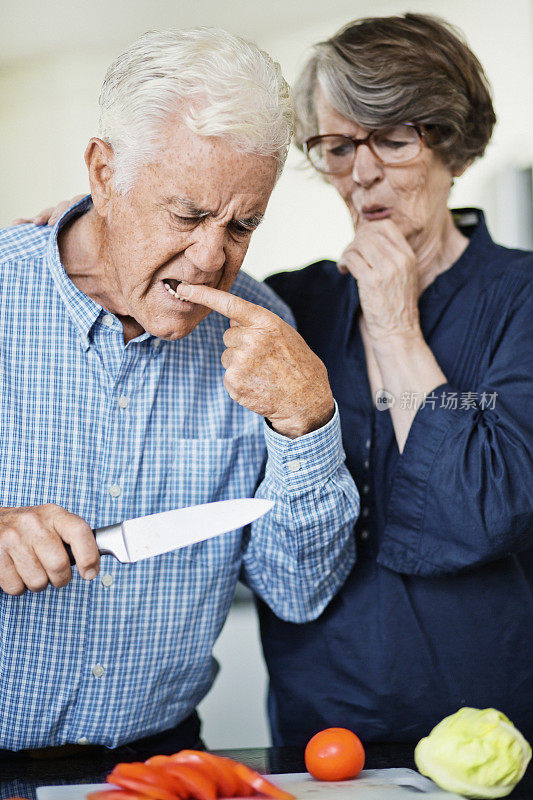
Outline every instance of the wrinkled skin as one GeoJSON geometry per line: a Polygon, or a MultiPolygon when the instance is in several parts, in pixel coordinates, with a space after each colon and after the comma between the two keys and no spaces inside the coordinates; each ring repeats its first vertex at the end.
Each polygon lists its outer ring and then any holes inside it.
{"type": "Polygon", "coordinates": [[[224,385],[232,399],[270,420],[275,430],[293,438],[320,427],[332,417],[334,405],[330,390],[319,394],[316,387],[329,385],[326,368],[319,358],[311,351],[296,330],[267,310],[237,297],[207,287],[193,286],[179,286],[178,294],[219,312],[230,318],[230,327],[225,331],[223,339],[226,349],[221,358],[225,370],[224,385]],[[314,398],[312,413],[309,407],[309,398],[314,398]],[[284,389],[280,393],[280,383],[284,389]]]}
{"type": "MultiPolygon", "coordinates": [[[[439,274],[449,268],[466,248],[468,241],[455,227],[447,203],[452,182],[455,175],[429,146],[425,143],[419,155],[406,165],[384,166],[374,155],[367,145],[358,147],[351,174],[327,176],[327,180],[336,188],[349,210],[354,226],[354,238],[342,254],[338,266],[341,272],[350,272],[357,282],[361,306],[359,325],[365,353],[370,386],[373,399],[384,388],[397,400],[405,391],[421,397],[445,382],[446,378],[425,341],[420,328],[418,301],[420,294],[439,274]],[[372,216],[372,208],[382,208],[378,218],[372,216]]],[[[363,139],[369,131],[334,110],[319,89],[314,97],[320,134],[343,134],[363,139]]],[[[390,410],[399,451],[403,450],[417,408],[401,408],[397,402],[390,410]]]]}
{"type": "MultiPolygon", "coordinates": [[[[294,438],[319,428],[333,417],[334,403],[325,367],[294,329],[270,311],[228,294],[244,259],[252,233],[264,213],[276,178],[277,164],[275,158],[239,153],[222,139],[200,137],[175,121],[163,131],[162,147],[151,163],[138,169],[132,190],[120,195],[113,187],[113,150],[101,140],[92,139],[85,153],[94,208],[64,227],[58,240],[62,262],[73,284],[121,319],[126,343],[146,330],[161,339],[174,340],[187,336],[214,308],[229,317],[232,324],[223,337],[227,347],[221,359],[226,371],[224,383],[233,400],[267,418],[279,433],[294,438]],[[192,303],[173,295],[164,287],[166,282],[183,280],[193,285],[192,303]]],[[[64,586],[72,576],[63,541],[71,544],[81,576],[91,579],[98,573],[99,555],[88,523],[56,505],[0,510],[0,587],[10,594],[44,590],[50,581],[56,587],[64,586]]]]}
{"type": "MultiPolygon", "coordinates": [[[[341,176],[332,175],[327,178],[340,194],[350,213],[354,226],[354,239],[345,250],[339,262],[341,271],[352,273],[357,280],[365,322],[370,337],[376,344],[396,335],[419,334],[418,297],[422,290],[442,271],[450,266],[466,246],[467,241],[454,226],[447,204],[453,175],[433,150],[424,146],[417,159],[405,165],[393,167],[382,165],[367,146],[359,146],[352,173],[341,176]],[[365,210],[377,206],[390,210],[386,219],[365,220],[365,210]]],[[[347,119],[334,109],[319,91],[315,102],[320,134],[341,133],[358,138],[366,137],[368,130],[347,119]]]]}

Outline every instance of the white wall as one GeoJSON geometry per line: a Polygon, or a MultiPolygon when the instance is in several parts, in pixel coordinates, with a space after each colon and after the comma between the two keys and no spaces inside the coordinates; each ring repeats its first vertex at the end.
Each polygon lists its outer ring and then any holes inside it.
{"type": "Polygon", "coordinates": [[[203,737],[209,748],[216,749],[269,746],[270,740],[265,711],[267,677],[260,647],[257,618],[252,602],[234,604],[222,633],[215,646],[214,653],[221,667],[215,686],[199,706],[199,712],[203,722],[203,737]]]}
{"type": "MultiPolygon", "coordinates": [[[[501,239],[506,237],[498,225],[496,188],[500,171],[508,164],[531,164],[533,155],[533,0],[513,0],[512,4],[491,0],[414,0],[408,4],[394,0],[353,0],[350,13],[344,0],[328,5],[324,19],[308,26],[293,24],[295,8],[301,7],[301,20],[307,19],[305,10],[310,4],[316,21],[316,4],[295,0],[290,4],[292,25],[285,27],[278,3],[279,31],[273,35],[270,16],[268,25],[261,23],[262,16],[269,15],[268,8],[257,2],[258,41],[280,60],[288,80],[293,80],[305,49],[313,42],[330,35],[352,15],[395,13],[410,9],[440,14],[461,27],[485,67],[493,86],[498,123],[486,156],[457,181],[451,198],[454,205],[480,205],[487,208],[491,230],[501,239]],[[265,27],[270,30],[268,36],[260,35],[265,27]]],[[[10,61],[0,67],[0,141],[3,145],[0,160],[0,226],[17,216],[25,216],[60,199],[87,189],[83,154],[86,143],[96,129],[98,90],[107,65],[119,50],[116,30],[110,44],[102,34],[99,46],[67,47],[37,58],[10,61]]],[[[350,226],[343,207],[330,188],[316,176],[301,168],[302,158],[294,151],[273,195],[265,223],[255,236],[244,267],[258,278],[281,268],[298,266],[325,255],[336,257],[350,238],[350,226]]],[[[229,16],[227,27],[240,33],[238,16],[229,16]]],[[[200,3],[198,22],[205,25],[207,2],[200,3]]],[[[175,17],[165,23],[158,13],[157,24],[177,24],[175,17]]],[[[251,21],[246,19],[246,34],[251,34],[251,21]]],[[[132,40],[129,32],[123,43],[132,40]]]]}

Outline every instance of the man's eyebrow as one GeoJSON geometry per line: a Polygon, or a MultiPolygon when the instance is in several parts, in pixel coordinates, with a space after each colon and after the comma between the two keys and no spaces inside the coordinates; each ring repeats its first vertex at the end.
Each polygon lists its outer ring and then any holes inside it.
{"type": "MultiPolygon", "coordinates": [[[[190,214],[198,218],[210,216],[213,212],[200,208],[191,200],[185,197],[173,196],[163,198],[164,205],[169,206],[173,206],[180,205],[190,214]]],[[[264,219],[264,214],[257,212],[249,217],[243,218],[236,218],[232,220],[233,223],[250,230],[255,230],[264,219]]]]}
{"type": "Polygon", "coordinates": [[[199,208],[194,202],[187,198],[176,196],[162,198],[164,205],[171,206],[181,205],[184,209],[195,216],[200,217],[208,216],[211,212],[199,208]]]}

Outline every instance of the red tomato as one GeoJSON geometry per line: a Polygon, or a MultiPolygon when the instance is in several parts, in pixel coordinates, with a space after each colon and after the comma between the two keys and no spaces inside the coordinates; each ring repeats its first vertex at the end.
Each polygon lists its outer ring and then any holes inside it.
{"type": "Polygon", "coordinates": [[[305,762],[307,770],[315,779],[325,781],[337,781],[354,778],[362,771],[365,759],[365,753],[360,740],[354,733],[344,728],[330,728],[317,733],[308,743],[305,750],[305,762]]]}
{"type": "Polygon", "coordinates": [[[267,780],[258,773],[241,763],[235,763],[234,770],[237,776],[253,790],[276,800],[296,800],[293,795],[282,790],[267,780]]]}

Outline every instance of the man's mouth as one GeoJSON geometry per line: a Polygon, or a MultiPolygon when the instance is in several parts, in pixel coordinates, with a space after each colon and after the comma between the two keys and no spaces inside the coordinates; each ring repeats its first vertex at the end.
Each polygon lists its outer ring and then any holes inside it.
{"type": "Polygon", "coordinates": [[[176,292],[177,288],[180,284],[191,285],[205,285],[203,284],[193,284],[187,281],[170,278],[166,278],[161,281],[166,291],[177,299],[181,302],[186,303],[190,302],[178,296],[176,292]]]}

